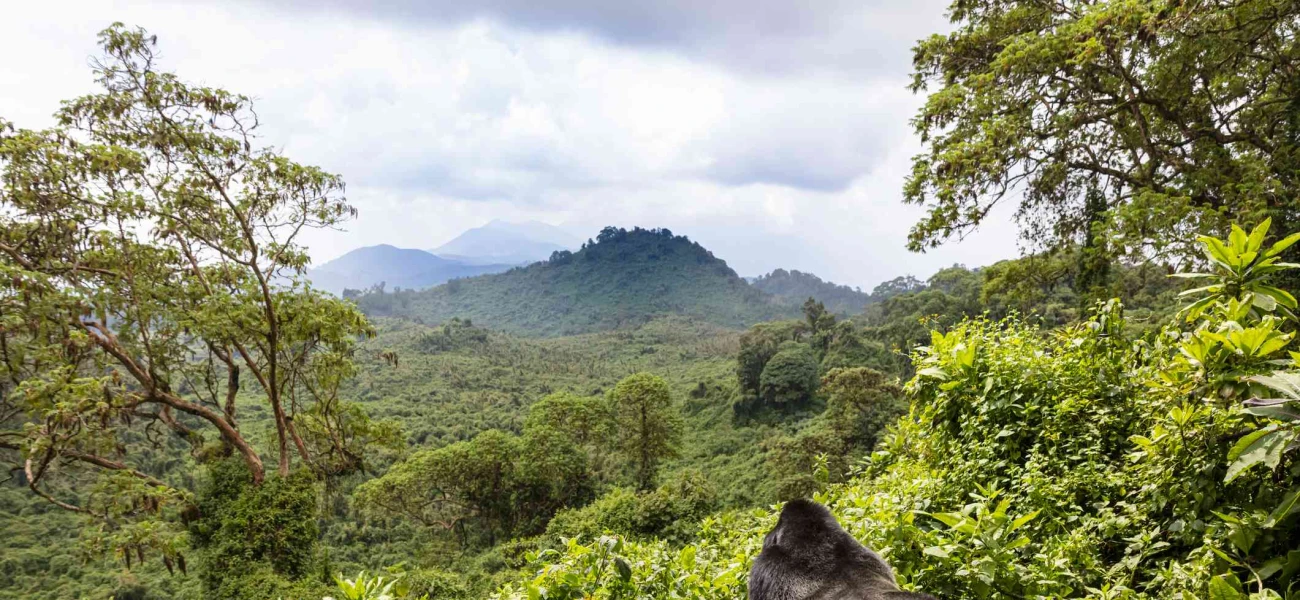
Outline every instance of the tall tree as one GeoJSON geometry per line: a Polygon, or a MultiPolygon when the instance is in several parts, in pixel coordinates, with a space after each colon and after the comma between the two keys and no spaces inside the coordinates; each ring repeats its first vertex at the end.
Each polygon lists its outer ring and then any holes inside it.
{"type": "MultiPolygon", "coordinates": [[[[253,486],[266,478],[261,452],[240,428],[236,398],[256,399],[270,409],[274,425],[270,454],[281,477],[289,474],[295,450],[303,465],[314,466],[315,458],[293,421],[314,407],[313,446],[330,445],[345,415],[327,415],[341,404],[320,404],[349,372],[354,341],[372,329],[353,305],[309,289],[302,276],[309,259],[298,238],[304,230],[335,226],[355,214],[344,197],[340,177],[296,162],[261,144],[255,132],[259,122],[249,98],[217,89],[192,85],[155,68],[155,36],[117,24],[99,34],[104,56],[92,64],[102,91],[66,102],[56,114],[57,126],[43,131],[24,130],[0,120],[0,381],[0,449],[24,471],[24,483],[36,494],[63,508],[99,519],[111,530],[187,501],[190,492],[172,487],[163,473],[144,467],[143,458],[190,449],[196,456],[210,433],[246,465],[253,486]],[[62,492],[50,485],[60,478],[78,482],[102,474],[104,494],[62,492]]],[[[122,535],[142,552],[145,544],[175,553],[174,540],[140,541],[151,528],[122,535]]]]}
{"type": "Polygon", "coordinates": [[[682,419],[672,399],[667,381],[648,373],[637,373],[622,380],[609,393],[615,419],[619,449],[633,469],[636,486],[643,491],[653,489],[658,470],[663,460],[676,456],[682,432],[682,419]]]}
{"type": "Polygon", "coordinates": [[[910,248],[922,251],[978,227],[996,204],[1013,201],[1024,237],[1041,248],[1088,244],[1086,237],[1104,231],[1109,247],[1120,254],[1177,258],[1193,255],[1194,232],[1225,230],[1228,220],[1256,221],[1266,215],[1294,224],[1300,202],[1300,5],[1292,0],[1061,0],[958,0],[950,5],[954,32],[922,40],[915,49],[913,89],[930,93],[914,123],[926,146],[916,158],[905,191],[906,202],[924,206],[929,212],[911,231],[910,248]]]}

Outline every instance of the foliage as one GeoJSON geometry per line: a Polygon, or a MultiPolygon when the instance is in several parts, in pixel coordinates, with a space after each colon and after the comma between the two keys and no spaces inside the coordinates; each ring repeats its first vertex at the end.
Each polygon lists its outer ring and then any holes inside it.
{"type": "Polygon", "coordinates": [[[805,404],[817,390],[819,362],[810,345],[798,342],[788,341],[781,344],[776,352],[764,367],[761,374],[759,390],[760,396],[765,402],[777,406],[805,404]]]}
{"type": "Polygon", "coordinates": [[[1015,201],[1024,237],[1049,249],[1101,240],[1104,252],[1144,258],[1152,255],[1193,256],[1193,234],[1225,230],[1230,219],[1256,221],[1267,215],[1290,219],[1297,206],[1297,101],[1300,84],[1293,27],[1300,8],[1287,0],[1253,0],[1241,2],[1174,2],[1167,0],[1123,0],[1051,2],[966,0],[950,3],[953,32],[924,39],[915,47],[913,89],[929,93],[913,124],[924,142],[904,191],[906,202],[924,206],[928,213],[911,231],[910,248],[927,248],[977,227],[1000,200],[1015,201]]]}
{"type": "Polygon", "coordinates": [[[716,487],[701,472],[688,470],[679,473],[654,491],[639,493],[627,488],[615,488],[587,506],[558,512],[549,524],[546,532],[548,537],[560,539],[578,537],[590,539],[608,533],[640,538],[657,537],[680,543],[692,538],[698,522],[719,508],[716,487]]]}
{"type": "Polygon", "coordinates": [[[825,410],[805,425],[797,434],[768,440],[768,469],[776,483],[777,497],[783,500],[807,497],[831,483],[843,483],[853,470],[855,458],[868,454],[876,445],[878,434],[907,410],[901,398],[901,390],[881,373],[865,367],[834,368],[821,379],[827,399],[825,410]]]}
{"type": "Polygon", "coordinates": [[[639,490],[651,490],[663,461],[678,455],[683,425],[680,414],[672,399],[670,388],[664,379],[649,373],[638,373],[621,380],[609,393],[609,401],[612,407],[616,434],[615,446],[631,469],[635,484],[639,490]]]}
{"type": "Polygon", "coordinates": [[[754,287],[773,296],[786,304],[799,305],[809,298],[814,298],[823,303],[831,313],[847,315],[858,314],[873,300],[873,296],[853,288],[824,281],[815,275],[794,270],[777,269],[772,272],[754,279],[751,283],[754,287]]]}
{"type": "Polygon", "coordinates": [[[577,252],[557,252],[552,259],[502,273],[457,280],[455,286],[445,285],[421,291],[384,292],[378,289],[355,297],[361,308],[371,316],[396,316],[437,323],[457,316],[512,333],[553,336],[635,327],[654,318],[670,314],[690,316],[709,323],[737,327],[796,313],[794,307],[777,302],[741,279],[733,270],[697,243],[666,230],[624,229],[608,228],[577,252]]]}
{"type": "Polygon", "coordinates": [[[315,564],[315,551],[318,532],[315,488],[309,473],[298,472],[287,478],[272,476],[256,487],[245,463],[235,458],[227,458],[209,466],[209,475],[198,494],[197,511],[201,516],[190,524],[189,530],[199,557],[199,573],[209,598],[255,598],[266,589],[292,586],[292,582],[308,577],[315,564]]]}
{"type": "MultiPolygon", "coordinates": [[[[948,598],[1055,597],[1148,598],[1295,598],[1300,567],[1298,509],[1300,474],[1288,436],[1264,442],[1266,436],[1295,427],[1296,371],[1268,375],[1280,365],[1291,334],[1276,329],[1283,322],[1246,299],[1247,290],[1217,300],[1189,326],[1181,322],[1132,338],[1119,301],[1105,302],[1083,323],[1046,332],[1017,318],[969,320],[931,336],[930,344],[916,351],[917,375],[905,386],[912,412],[892,426],[855,478],[817,493],[853,535],[882,553],[897,569],[901,585],[948,598]],[[1201,360],[1201,347],[1222,353],[1221,359],[1201,360]]],[[[573,539],[564,547],[536,554],[536,576],[501,589],[499,598],[545,597],[742,598],[745,575],[776,512],[726,512],[704,520],[693,544],[675,548],[661,541],[612,537],[573,539]]],[[[840,373],[826,387],[851,397],[870,373],[840,373]]]]}
{"type": "Polygon", "coordinates": [[[1264,249],[1264,241],[1271,226],[1271,219],[1266,219],[1248,234],[1240,227],[1234,224],[1228,240],[1220,240],[1206,235],[1199,238],[1213,272],[1205,273],[1181,273],[1180,277],[1192,279],[1210,280],[1211,284],[1181,292],[1181,296],[1200,297],[1183,311],[1189,321],[1193,321],[1218,303],[1237,301],[1249,306],[1256,315],[1278,311],[1295,321],[1296,298],[1288,292],[1265,282],[1269,275],[1298,267],[1294,264],[1281,262],[1281,254],[1300,239],[1300,233],[1294,234],[1264,249]]]}
{"type": "Polygon", "coordinates": [[[736,372],[741,390],[748,396],[757,397],[761,394],[761,378],[766,365],[777,353],[784,342],[800,340],[807,334],[807,325],[800,321],[778,321],[756,324],[740,337],[740,346],[736,360],[736,372]]]}
{"type": "MultiPolygon", "coordinates": [[[[396,600],[400,598],[417,598],[409,592],[409,586],[403,586],[400,578],[387,578],[381,575],[369,576],[363,570],[355,578],[349,579],[345,578],[340,574],[334,577],[338,592],[337,600],[396,600]]],[[[335,596],[327,596],[322,600],[335,600],[335,596]]],[[[427,595],[422,598],[428,599],[427,595]]]]}
{"type": "Polygon", "coordinates": [[[456,533],[462,546],[469,544],[469,535],[483,534],[490,546],[500,537],[540,531],[551,514],[559,507],[584,500],[590,493],[586,457],[574,444],[572,439],[549,427],[528,429],[522,437],[496,430],[486,431],[465,442],[459,442],[434,450],[420,451],[394,466],[383,476],[366,482],[357,488],[355,496],[361,507],[379,515],[396,515],[411,519],[427,527],[436,527],[456,533]]]}
{"type": "MultiPolygon", "coordinates": [[[[194,461],[230,452],[239,458],[248,476],[248,499],[253,504],[286,494],[293,460],[323,476],[361,467],[369,441],[397,437],[390,427],[377,436],[362,412],[333,398],[350,372],[355,342],[373,330],[353,305],[312,290],[301,278],[309,259],[297,236],[306,230],[336,226],[353,216],[339,177],[293,161],[261,143],[255,132],[258,122],[249,98],[189,83],[156,68],[155,37],[116,23],[99,34],[103,56],[92,64],[101,91],[62,103],[51,129],[34,132],[0,121],[0,381],[0,451],[35,496],[86,518],[84,550],[111,556],[129,568],[149,559],[183,571],[188,536],[177,520],[194,509],[194,461]],[[245,427],[249,403],[270,412],[275,434],[268,445],[245,427]],[[277,462],[276,478],[266,479],[263,451],[277,462]]],[[[268,550],[259,538],[231,553],[276,563],[267,577],[301,577],[302,569],[284,564],[275,552],[310,552],[313,535],[287,530],[295,549],[268,550]]]]}

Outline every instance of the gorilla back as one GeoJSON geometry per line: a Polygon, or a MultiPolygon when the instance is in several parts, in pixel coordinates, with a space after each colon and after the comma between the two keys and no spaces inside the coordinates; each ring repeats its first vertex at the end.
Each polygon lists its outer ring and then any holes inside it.
{"type": "Polygon", "coordinates": [[[781,513],[776,527],[765,537],[762,551],[754,563],[749,582],[749,600],[934,600],[929,595],[900,591],[891,568],[879,555],[861,544],[844,530],[825,507],[809,500],[800,499],[787,503],[781,513]]]}

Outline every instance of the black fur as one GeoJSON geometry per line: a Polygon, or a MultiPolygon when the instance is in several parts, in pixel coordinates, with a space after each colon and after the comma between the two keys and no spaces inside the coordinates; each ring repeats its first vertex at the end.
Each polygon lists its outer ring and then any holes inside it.
{"type": "Polygon", "coordinates": [[[749,580],[749,600],[934,600],[931,596],[899,590],[891,567],[879,555],[861,544],[844,530],[825,507],[809,500],[800,499],[787,503],[781,513],[776,527],[765,537],[762,551],[754,563],[749,580]]]}

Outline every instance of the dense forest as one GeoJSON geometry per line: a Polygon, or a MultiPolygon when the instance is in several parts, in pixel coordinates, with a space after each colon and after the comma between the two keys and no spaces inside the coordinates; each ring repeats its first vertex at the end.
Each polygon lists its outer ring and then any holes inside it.
{"type": "Polygon", "coordinates": [[[257,138],[251,99],[157,70],[156,37],[120,24],[104,30],[94,71],[101,90],[63,103],[47,131],[0,122],[0,451],[10,477],[0,486],[0,597],[45,599],[746,598],[749,569],[784,500],[811,497],[827,505],[847,530],[889,560],[901,586],[946,598],[1179,598],[1300,599],[1300,358],[1296,350],[1300,190],[1298,5],[1272,0],[1199,3],[1141,0],[1090,2],[953,2],[951,31],[917,43],[912,88],[927,99],[913,123],[923,144],[902,194],[925,213],[912,230],[912,248],[922,251],[977,228],[995,203],[1016,203],[1028,253],[1017,259],[888,280],[867,294],[784,269],[749,284],[699,244],[663,229],[607,227],[576,252],[557,251],[548,261],[421,290],[348,290],[340,298],[311,288],[301,230],[334,227],[354,217],[341,177],[297,162],[257,138]]]}
{"type": "Polygon", "coordinates": [[[429,290],[346,290],[344,296],[354,300],[368,315],[394,316],[434,323],[457,317],[491,323],[493,327],[516,333],[539,335],[568,335],[639,325],[657,316],[684,315],[724,326],[739,327],[768,319],[796,314],[798,304],[782,303],[747,284],[726,263],[695,242],[664,229],[627,229],[607,227],[575,252],[557,251],[547,260],[498,274],[454,280],[429,290]]]}

